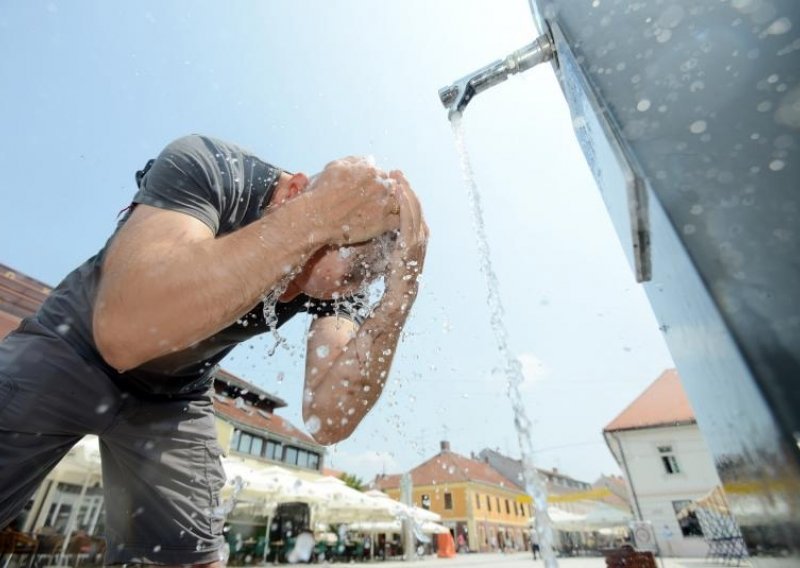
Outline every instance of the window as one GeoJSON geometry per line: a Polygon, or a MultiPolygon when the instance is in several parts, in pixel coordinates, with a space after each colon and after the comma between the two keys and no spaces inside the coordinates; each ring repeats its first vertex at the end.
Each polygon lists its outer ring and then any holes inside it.
{"type": "Polygon", "coordinates": [[[424,493],[421,497],[421,507],[426,510],[430,510],[431,502],[430,495],[424,493]]]}
{"type": "Polygon", "coordinates": [[[249,433],[242,432],[240,437],[239,442],[237,449],[240,452],[245,453],[249,453],[252,439],[252,437],[249,433]]]}
{"type": "Polygon", "coordinates": [[[272,440],[268,440],[266,444],[266,449],[263,457],[273,460],[280,461],[281,453],[281,444],[272,440]]]}
{"type": "Polygon", "coordinates": [[[235,451],[238,447],[239,439],[241,433],[239,429],[235,429],[232,436],[230,444],[230,448],[235,451]]]}
{"type": "Polygon", "coordinates": [[[262,452],[264,439],[259,437],[253,437],[250,450],[250,454],[257,456],[261,456],[262,452]]]}
{"type": "Polygon", "coordinates": [[[452,510],[453,508],[453,501],[452,494],[449,492],[445,492],[444,495],[444,509],[447,510],[452,510]]]}
{"type": "Polygon", "coordinates": [[[514,514],[515,516],[519,516],[519,511],[517,502],[515,500],[514,505],[514,514]]]}
{"type": "Polygon", "coordinates": [[[499,497],[496,497],[496,507],[498,512],[501,512],[501,509],[499,497]]]}
{"type": "Polygon", "coordinates": [[[481,509],[480,498],[480,497],[476,492],[475,496],[475,500],[476,506],[477,509],[481,509]]]}
{"type": "Polygon", "coordinates": [[[688,507],[692,502],[688,500],[681,500],[672,502],[676,517],[682,533],[683,537],[703,537],[703,532],[700,523],[694,511],[689,511],[688,507]]]}
{"type": "Polygon", "coordinates": [[[285,449],[283,461],[288,464],[293,465],[297,464],[298,453],[298,449],[293,447],[286,447],[285,449]]]}
{"type": "Polygon", "coordinates": [[[492,510],[490,498],[487,494],[486,499],[487,509],[490,513],[492,510]]]}
{"type": "Polygon", "coordinates": [[[659,446],[658,449],[661,458],[662,464],[667,474],[676,474],[680,473],[680,469],[672,448],[672,446],[659,446]]]}
{"type": "Polygon", "coordinates": [[[308,467],[311,469],[318,470],[319,468],[319,455],[314,453],[309,453],[308,463],[308,467]]]}
{"type": "Polygon", "coordinates": [[[510,515],[511,510],[510,505],[510,503],[508,499],[505,499],[505,503],[506,513],[510,515]]]}

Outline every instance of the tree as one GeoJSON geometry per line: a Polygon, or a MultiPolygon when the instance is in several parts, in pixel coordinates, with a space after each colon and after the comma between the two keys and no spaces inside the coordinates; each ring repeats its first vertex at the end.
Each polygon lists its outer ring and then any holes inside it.
{"type": "Polygon", "coordinates": [[[365,483],[362,479],[355,475],[353,475],[346,473],[344,473],[338,478],[345,482],[348,487],[355,489],[359,491],[363,491],[365,487],[365,483]]]}

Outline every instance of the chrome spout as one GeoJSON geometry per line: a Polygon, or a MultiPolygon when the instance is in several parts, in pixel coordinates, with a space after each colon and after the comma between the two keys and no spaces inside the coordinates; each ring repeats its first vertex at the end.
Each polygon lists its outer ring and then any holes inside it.
{"type": "Polygon", "coordinates": [[[543,34],[530,44],[513,52],[505,58],[494,62],[478,70],[439,90],[439,96],[442,103],[448,110],[448,117],[452,118],[454,113],[461,113],[475,95],[493,86],[506,80],[510,75],[524,71],[540,63],[550,60],[553,55],[553,44],[548,34],[543,34]]]}

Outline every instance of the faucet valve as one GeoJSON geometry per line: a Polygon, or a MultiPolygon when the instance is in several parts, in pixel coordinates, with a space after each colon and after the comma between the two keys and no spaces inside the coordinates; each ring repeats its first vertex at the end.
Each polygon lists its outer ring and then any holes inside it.
{"type": "Polygon", "coordinates": [[[442,103],[449,111],[448,115],[451,119],[454,114],[462,112],[472,98],[477,94],[493,86],[506,80],[510,75],[524,71],[540,63],[550,60],[553,55],[553,44],[548,34],[543,34],[530,44],[510,54],[504,59],[496,61],[460,79],[454,83],[439,90],[439,96],[442,103]]]}

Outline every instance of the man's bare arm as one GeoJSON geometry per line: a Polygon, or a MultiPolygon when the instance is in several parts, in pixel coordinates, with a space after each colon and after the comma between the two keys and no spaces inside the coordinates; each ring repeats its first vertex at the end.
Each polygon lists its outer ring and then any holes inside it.
{"type": "Polygon", "coordinates": [[[101,354],[110,365],[123,372],[165,354],[184,349],[226,327],[247,311],[290,270],[324,244],[321,232],[315,241],[294,221],[302,215],[303,199],[288,202],[260,220],[221,238],[216,238],[205,224],[187,214],[138,205],[109,248],[103,265],[101,282],[95,306],[93,322],[95,342],[101,354]]]}
{"type": "Polygon", "coordinates": [[[312,324],[308,341],[303,406],[303,415],[307,428],[317,441],[324,444],[331,444],[348,438],[378,400],[385,386],[400,337],[418,290],[418,277],[423,268],[428,236],[428,228],[424,221],[418,201],[400,172],[393,172],[392,177],[399,183],[400,225],[400,237],[390,259],[390,268],[385,281],[385,292],[377,307],[361,326],[342,318],[328,317],[315,320],[312,324]]]}
{"type": "Polygon", "coordinates": [[[257,221],[217,239],[203,223],[186,214],[139,205],[114,239],[105,258],[93,316],[93,331],[96,345],[106,362],[122,372],[169,353],[182,350],[226,327],[256,304],[260,297],[322,246],[369,239],[397,226],[398,217],[391,214],[394,190],[383,183],[374,167],[355,157],[330,162],[318,177],[314,190],[289,199],[257,221]]]}

